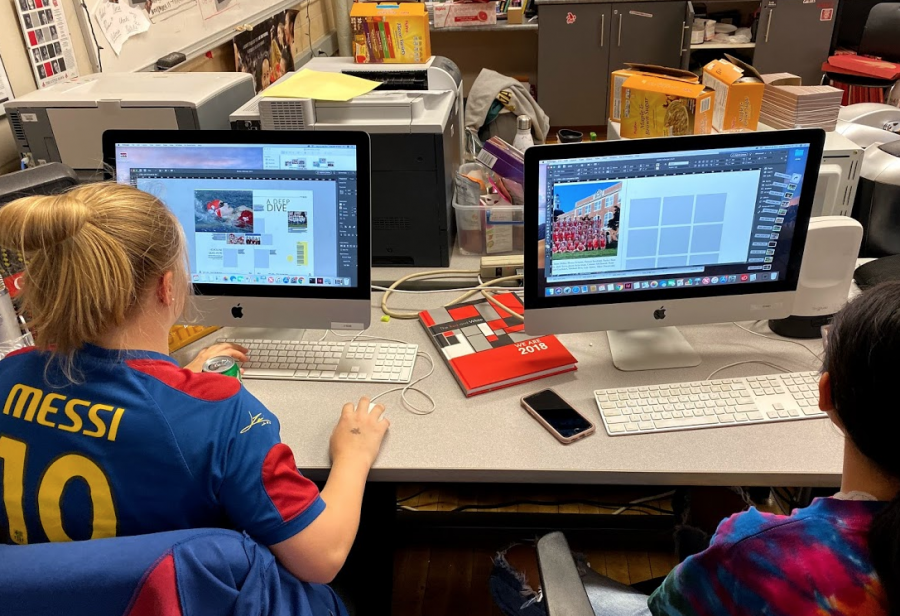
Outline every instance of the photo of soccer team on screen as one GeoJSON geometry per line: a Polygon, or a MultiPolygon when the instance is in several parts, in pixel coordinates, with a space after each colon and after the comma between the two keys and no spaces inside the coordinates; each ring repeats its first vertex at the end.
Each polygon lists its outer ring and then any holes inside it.
{"type": "Polygon", "coordinates": [[[614,256],[618,253],[619,227],[621,208],[620,194],[622,187],[622,182],[605,182],[569,186],[563,185],[554,187],[554,209],[550,235],[551,258],[558,259],[614,256]]]}

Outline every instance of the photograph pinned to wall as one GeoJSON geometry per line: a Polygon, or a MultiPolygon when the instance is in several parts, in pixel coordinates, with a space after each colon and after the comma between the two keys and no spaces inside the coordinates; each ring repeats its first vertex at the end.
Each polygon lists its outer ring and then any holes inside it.
{"type": "Polygon", "coordinates": [[[71,37],[63,12],[61,0],[17,0],[14,5],[18,14],[28,53],[29,62],[38,88],[43,88],[78,76],[71,37]]]}
{"type": "Polygon", "coordinates": [[[277,14],[249,30],[243,31],[234,38],[234,47],[236,70],[253,76],[256,92],[260,92],[279,79],[285,74],[294,70],[294,55],[292,44],[294,40],[294,26],[298,10],[289,10],[277,14]]]}
{"type": "Polygon", "coordinates": [[[4,117],[6,113],[4,107],[6,102],[10,100],[14,97],[7,73],[3,64],[2,58],[0,58],[0,117],[4,117]]]}
{"type": "Polygon", "coordinates": [[[239,0],[197,0],[201,14],[204,20],[209,19],[237,5],[239,0]]]}

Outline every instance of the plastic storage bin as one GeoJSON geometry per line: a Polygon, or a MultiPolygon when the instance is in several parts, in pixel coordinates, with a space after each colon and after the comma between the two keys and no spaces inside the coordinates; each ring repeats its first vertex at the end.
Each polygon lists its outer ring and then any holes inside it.
{"type": "Polygon", "coordinates": [[[471,205],[461,205],[454,201],[453,206],[456,216],[458,243],[462,254],[491,255],[524,253],[524,205],[499,205],[493,206],[471,205]]]}

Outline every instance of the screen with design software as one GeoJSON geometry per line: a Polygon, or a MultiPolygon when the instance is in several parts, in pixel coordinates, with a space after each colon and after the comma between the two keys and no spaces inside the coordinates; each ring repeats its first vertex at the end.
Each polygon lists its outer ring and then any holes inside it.
{"type": "Polygon", "coordinates": [[[357,193],[356,145],[210,144],[116,143],[115,160],[117,182],[130,184],[161,199],[175,214],[185,229],[193,283],[246,285],[352,287],[358,286],[357,193]]]}
{"type": "Polygon", "coordinates": [[[546,297],[639,292],[671,288],[749,285],[786,279],[798,207],[810,145],[802,144],[763,146],[566,159],[542,160],[539,165],[539,294],[546,297]]]}

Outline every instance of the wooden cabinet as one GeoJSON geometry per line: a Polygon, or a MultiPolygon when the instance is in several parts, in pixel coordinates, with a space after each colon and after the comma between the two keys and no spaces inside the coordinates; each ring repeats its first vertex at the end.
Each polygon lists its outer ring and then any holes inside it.
{"type": "Polygon", "coordinates": [[[553,126],[586,126],[607,124],[609,74],[629,62],[651,63],[666,66],[681,66],[685,64],[689,39],[689,2],[672,0],[657,2],[625,2],[590,4],[539,4],[538,102],[549,116],[553,126]]]}

